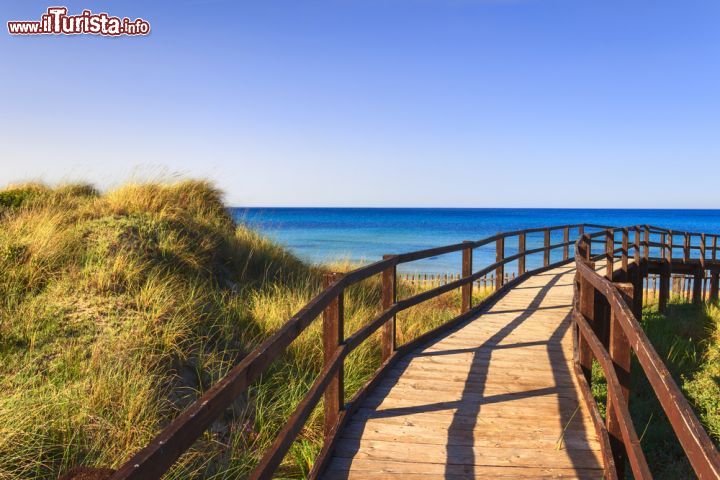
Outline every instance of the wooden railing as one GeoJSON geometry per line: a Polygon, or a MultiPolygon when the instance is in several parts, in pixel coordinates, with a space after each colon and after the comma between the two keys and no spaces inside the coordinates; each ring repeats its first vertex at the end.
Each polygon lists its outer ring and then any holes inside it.
{"type": "Polygon", "coordinates": [[[630,382],[631,359],[634,354],[668,419],[693,469],[700,479],[720,479],[720,456],[663,362],[649,341],[638,321],[642,314],[642,281],[649,271],[659,271],[661,276],[659,302],[662,309],[666,307],[669,294],[669,280],[674,269],[690,270],[695,276],[694,300],[700,302],[702,294],[700,289],[706,268],[711,268],[711,299],[718,300],[717,236],[712,237],[710,259],[706,258],[708,235],[685,232],[674,232],[647,225],[620,229],[622,239],[618,250],[614,229],[582,235],[576,245],[577,280],[573,314],[575,326],[575,366],[584,398],[594,411],[593,419],[600,436],[607,478],[624,478],[627,461],[635,479],[651,479],[652,475],[644,455],[628,409],[630,382]],[[598,362],[606,379],[608,395],[605,423],[599,416],[591,391],[593,360],[598,362]],[[681,234],[684,240],[682,261],[673,257],[673,238],[681,234]],[[605,253],[592,256],[592,245],[596,237],[604,237],[605,253]],[[598,272],[594,260],[605,259],[604,275],[598,272]],[[660,253],[658,257],[652,257],[649,250],[656,246],[660,253]],[[692,236],[700,236],[700,245],[692,246],[692,236]],[[696,259],[690,254],[693,249],[699,250],[700,254],[696,259]],[[660,242],[650,241],[653,235],[660,236],[660,242]],[[619,261],[620,269],[614,268],[619,261]]]}
{"type": "MultiPolygon", "coordinates": [[[[628,304],[638,311],[638,300],[622,299],[620,292],[629,292],[595,273],[591,260],[592,243],[601,236],[605,239],[608,279],[614,279],[613,263],[618,253],[625,276],[636,275],[651,264],[647,251],[656,244],[650,241],[650,233],[671,236],[676,233],[652,227],[643,229],[644,241],[640,237],[641,227],[635,227],[634,260],[629,262],[628,228],[622,229],[622,241],[616,243],[613,228],[599,225],[581,224],[529,229],[498,234],[488,238],[402,254],[384,256],[382,260],[343,274],[328,274],[322,291],[257,348],[249,354],[220,381],[177,417],[144,448],[133,456],[108,478],[115,480],[159,478],[232,403],[247,390],[309,325],[322,315],[324,364],[321,372],[251,474],[252,479],[270,479],[312,412],[324,396],[324,445],[308,477],[316,478],[325,466],[341,430],[357,407],[382,376],[404,353],[471,318],[506,291],[531,275],[572,261],[569,249],[577,237],[579,288],[574,316],[578,331],[578,371],[583,381],[585,400],[594,405],[589,389],[592,358],[596,358],[605,369],[612,403],[607,410],[613,420],[605,427],[596,415],[596,427],[606,440],[603,450],[611,473],[621,460],[618,445],[622,446],[634,470],[643,475],[648,472],[627,409],[627,378],[618,367],[629,368],[626,358],[630,348],[635,351],[664,407],[674,415],[673,425],[682,435],[681,442],[696,469],[704,474],[717,471],[717,453],[641,330],[628,304]],[[395,316],[404,310],[456,289],[462,290],[460,314],[444,324],[403,345],[396,345],[395,316]],[[402,299],[397,298],[397,265],[453,252],[462,252],[461,278],[402,299]],[[377,275],[382,277],[382,311],[377,317],[347,338],[343,338],[344,296],[348,287],[377,275]],[[343,365],[348,355],[377,331],[381,331],[382,363],[371,378],[349,401],[345,400],[343,365]],[[612,314],[611,331],[611,349],[593,330],[604,321],[588,298],[594,290],[606,299],[612,314]],[[472,297],[472,283],[493,272],[496,280],[495,292],[474,306],[472,297]],[[478,270],[473,269],[473,251],[479,247],[495,244],[496,261],[478,270]],[[542,232],[542,247],[527,249],[527,235],[542,232]],[[527,256],[543,254],[541,267],[527,270],[527,256]],[[504,268],[511,262],[517,262],[517,277],[507,282],[504,268]],[[506,256],[506,246],[513,237],[517,243],[517,253],[506,256]],[[553,231],[561,231],[563,240],[551,245],[553,231]],[[618,324],[627,339],[624,343],[618,340],[618,324]],[[560,250],[559,260],[551,262],[551,252],[560,250]],[[590,234],[586,229],[601,230],[590,234]]],[[[717,240],[714,236],[711,258],[716,259],[717,240]]],[[[670,254],[670,273],[674,265],[670,254]]]]}
{"type": "MultiPolygon", "coordinates": [[[[695,283],[698,279],[695,275],[686,273],[675,273],[671,274],[669,292],[673,301],[684,302],[698,302],[694,295],[698,287],[701,291],[700,301],[711,301],[712,272],[705,270],[705,276],[700,279],[700,284],[697,288],[695,283]]],[[[422,288],[428,288],[448,283],[462,277],[460,273],[440,273],[434,272],[426,273],[422,272],[404,273],[397,272],[397,283],[422,288]]],[[[643,303],[653,303],[657,301],[661,276],[659,273],[648,273],[644,280],[643,303]]],[[[480,293],[493,290],[495,285],[495,278],[493,272],[475,281],[473,286],[474,290],[480,293]]],[[[505,283],[515,279],[516,273],[512,272],[505,272],[505,283]]]]}
{"type": "Polygon", "coordinates": [[[322,314],[323,328],[324,365],[322,371],[250,476],[254,479],[266,479],[271,477],[312,412],[324,396],[324,422],[325,442],[309,476],[314,479],[323,469],[340,431],[352,413],[386,370],[410,349],[468,319],[503,292],[532,274],[570,261],[571,229],[580,236],[588,229],[606,228],[599,225],[584,224],[536,228],[498,234],[484,239],[396,255],[387,255],[381,260],[345,274],[328,274],[324,289],[269,338],[247,356],[220,381],[177,417],[150,443],[121,466],[110,478],[117,480],[159,478],[232,403],[247,390],[309,325],[322,314]],[[461,289],[461,310],[459,315],[443,325],[402,346],[396,345],[395,316],[406,309],[456,289],[461,289]],[[462,252],[461,278],[430,289],[404,299],[397,299],[396,271],[397,265],[454,252],[462,252]],[[380,274],[382,285],[382,313],[348,338],[343,338],[344,295],[347,287],[380,274]],[[343,385],[343,363],[349,354],[379,329],[381,333],[382,364],[368,382],[346,403],[343,385]],[[475,306],[472,302],[472,283],[492,272],[496,275],[495,292],[475,306]],[[496,262],[479,270],[473,271],[473,251],[479,247],[495,244],[496,262]],[[527,249],[527,236],[534,233],[543,234],[542,247],[527,249]],[[530,271],[526,269],[528,255],[542,255],[542,266],[530,271]],[[508,282],[504,274],[505,266],[517,260],[517,276],[508,282]],[[517,242],[517,254],[505,255],[506,245],[514,237],[517,242]],[[550,244],[553,231],[562,231],[563,242],[550,244]],[[560,250],[560,260],[551,264],[551,251],[560,250]]]}

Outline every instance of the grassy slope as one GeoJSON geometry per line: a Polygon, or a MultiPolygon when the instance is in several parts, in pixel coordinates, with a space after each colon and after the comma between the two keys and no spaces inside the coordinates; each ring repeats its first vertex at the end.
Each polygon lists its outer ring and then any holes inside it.
{"type": "MultiPolygon", "coordinates": [[[[116,466],[150,440],[168,420],[219,379],[244,355],[306,303],[320,288],[321,270],[303,264],[279,247],[245,228],[234,226],[213,186],[200,182],[185,182],[172,185],[129,185],[103,195],[88,186],[76,185],[52,189],[38,184],[0,190],[0,392],[0,479],[53,478],[72,466],[116,466]]],[[[236,478],[247,474],[319,372],[322,357],[319,326],[317,321],[249,392],[181,460],[168,478],[236,478]]],[[[458,306],[458,295],[446,295],[429,304],[413,308],[399,317],[398,336],[403,342],[454,316],[458,306]]],[[[320,445],[322,414],[318,408],[284,463],[280,473],[293,477],[306,472],[320,445]]],[[[351,289],[346,296],[346,328],[349,334],[379,311],[379,284],[370,280],[351,289]]],[[[359,387],[378,364],[379,352],[376,338],[354,352],[345,365],[348,396],[359,387]]],[[[401,284],[401,296],[413,288],[401,284]]]]}
{"type": "MultiPolygon", "coordinates": [[[[716,305],[694,306],[677,297],[670,305],[666,314],[659,314],[656,304],[646,307],[643,313],[643,327],[658,353],[665,362],[676,381],[692,404],[713,440],[720,446],[720,308],[716,305]]],[[[696,478],[657,400],[638,363],[634,358],[632,368],[632,386],[630,404],[631,414],[649,464],[657,479],[696,478]]],[[[606,399],[607,391],[599,366],[595,365],[593,375],[595,396],[603,410],[606,399]]]]}

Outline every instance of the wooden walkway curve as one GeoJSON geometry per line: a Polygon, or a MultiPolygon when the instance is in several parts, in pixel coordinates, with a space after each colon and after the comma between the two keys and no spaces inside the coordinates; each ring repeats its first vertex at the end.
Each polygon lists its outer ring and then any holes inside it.
{"type": "Polygon", "coordinates": [[[602,478],[604,465],[589,409],[584,405],[572,364],[571,312],[575,269],[572,264],[532,276],[506,294],[476,318],[407,355],[385,375],[380,383],[361,405],[342,432],[333,457],[322,479],[378,479],[395,478],[427,480],[473,478],[602,478]]]}
{"type": "Polygon", "coordinates": [[[252,480],[271,480],[309,419],[321,404],[324,440],[307,478],[347,479],[456,480],[468,478],[599,478],[623,480],[628,470],[638,480],[653,478],[628,406],[632,389],[631,368],[645,376],[692,468],[700,480],[720,480],[720,454],[642,329],[643,285],[651,274],[659,275],[658,309],[667,308],[673,272],[692,277],[692,302],[720,299],[720,234],[675,231],[649,225],[619,227],[577,224],[533,228],[501,233],[483,239],[393,255],[343,274],[327,272],[323,289],[223,377],[116,470],[95,470],[97,480],[154,480],[162,477],[227,408],[250,388],[307,328],[322,317],[323,368],[248,476],[252,480]],[[416,338],[399,345],[395,322],[399,313],[441,295],[460,290],[460,314],[416,338]],[[398,299],[397,267],[404,264],[451,253],[461,254],[461,277],[398,299]],[[350,287],[375,277],[381,281],[381,311],[356,331],[345,337],[345,296],[351,293],[350,287]],[[382,364],[350,399],[344,389],[344,367],[349,354],[379,333],[382,364]],[[604,419],[592,392],[594,367],[601,369],[607,390],[604,419]],[[473,283],[490,274],[496,276],[495,292],[473,305],[473,283]],[[495,262],[489,265],[473,265],[473,251],[495,246],[495,262]],[[507,281],[505,267],[515,269],[517,277],[507,281]]]}

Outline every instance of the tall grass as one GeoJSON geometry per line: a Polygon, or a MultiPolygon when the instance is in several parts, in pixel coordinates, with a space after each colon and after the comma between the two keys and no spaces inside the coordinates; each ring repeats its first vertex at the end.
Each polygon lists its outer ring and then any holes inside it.
{"type": "MultiPolygon", "coordinates": [[[[73,466],[117,467],[131,454],[144,446],[175,416],[222,377],[245,355],[320,291],[322,272],[349,270],[353,265],[342,264],[320,267],[306,265],[255,231],[234,225],[217,190],[205,182],[186,181],[173,184],[131,184],[102,195],[89,185],[69,185],[53,188],[37,184],[15,186],[0,192],[0,479],[53,479],[73,466]]],[[[169,473],[168,478],[242,478],[248,474],[320,371],[322,362],[320,330],[317,321],[289,349],[193,446],[169,473]]],[[[404,312],[398,318],[398,341],[403,343],[448,320],[459,312],[459,295],[453,292],[404,312]]],[[[321,446],[322,411],[317,408],[281,466],[280,476],[303,477],[321,446]]],[[[364,325],[380,311],[380,280],[373,278],[352,287],[346,292],[346,336],[364,325]]],[[[345,376],[348,399],[379,365],[379,345],[376,336],[357,349],[346,361],[345,376]]],[[[400,296],[413,294],[419,287],[401,283],[400,296]]]]}

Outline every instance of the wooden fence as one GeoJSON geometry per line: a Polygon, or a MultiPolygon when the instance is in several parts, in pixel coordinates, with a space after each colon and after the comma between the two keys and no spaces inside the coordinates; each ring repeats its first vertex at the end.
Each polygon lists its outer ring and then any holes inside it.
{"type": "MultiPolygon", "coordinates": [[[[702,278],[698,279],[693,275],[685,274],[675,274],[671,275],[670,286],[670,295],[674,302],[692,302],[695,289],[695,282],[700,281],[701,297],[703,301],[709,301],[711,296],[712,276],[710,273],[706,273],[702,278]]],[[[660,274],[649,274],[643,281],[643,299],[644,303],[652,303],[657,301],[659,297],[660,287],[660,283],[662,279],[660,274]]]]}
{"type": "MultiPolygon", "coordinates": [[[[670,284],[670,295],[674,302],[692,302],[696,281],[701,282],[701,297],[703,301],[709,301],[711,294],[712,274],[708,271],[698,280],[695,275],[685,274],[672,274],[670,284]]],[[[420,288],[431,288],[459,280],[462,276],[458,273],[438,273],[397,273],[398,282],[404,282],[420,288]]],[[[658,302],[661,278],[661,274],[649,274],[643,280],[643,301],[647,304],[658,302]]],[[[473,288],[482,292],[492,290],[496,287],[497,278],[492,273],[477,280],[473,284],[473,288]]],[[[516,273],[504,273],[503,284],[515,279],[516,273]]]]}
{"type": "MultiPolygon", "coordinates": [[[[461,279],[463,277],[458,273],[397,273],[398,282],[405,282],[411,285],[423,288],[430,288],[450,283],[461,279]]],[[[497,278],[494,273],[482,277],[473,282],[473,288],[483,291],[487,290],[496,289],[497,278]]],[[[514,280],[516,277],[516,272],[504,274],[502,282],[504,284],[514,280]]]]}
{"type": "MultiPolygon", "coordinates": [[[[619,229],[623,238],[618,249],[614,229],[581,236],[576,245],[575,257],[577,270],[573,311],[574,329],[574,365],[584,399],[594,412],[593,419],[601,440],[601,447],[606,466],[606,478],[624,478],[627,464],[635,479],[651,479],[652,475],[643,451],[628,408],[630,394],[632,357],[635,356],[693,469],[700,479],[720,479],[720,455],[665,365],[651,344],[638,321],[642,315],[644,281],[653,270],[659,272],[657,281],[658,303],[661,310],[665,309],[670,295],[674,268],[693,275],[691,302],[702,302],[704,278],[710,272],[710,298],[717,302],[720,267],[717,263],[717,236],[713,236],[711,252],[707,256],[707,235],[673,231],[645,225],[619,229]],[[592,369],[594,361],[600,365],[607,383],[607,399],[605,421],[600,417],[592,391],[592,369]],[[684,239],[682,258],[674,258],[673,237],[678,235],[684,239]],[[700,235],[699,255],[696,259],[691,255],[693,235],[700,235]],[[592,255],[592,245],[599,242],[604,245],[604,253],[592,255]],[[652,246],[659,248],[659,257],[652,258],[648,252],[652,246]],[[604,260],[603,270],[598,272],[596,260],[604,260]],[[660,235],[660,242],[651,242],[651,235],[660,235]]],[[[685,280],[681,275],[677,283],[680,293],[685,280]]]]}

